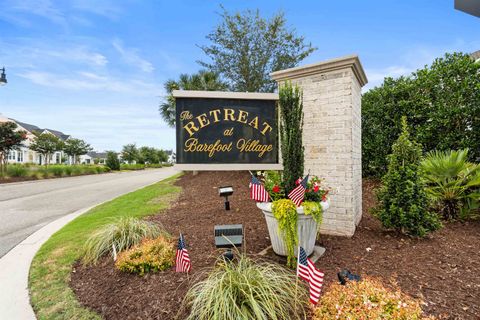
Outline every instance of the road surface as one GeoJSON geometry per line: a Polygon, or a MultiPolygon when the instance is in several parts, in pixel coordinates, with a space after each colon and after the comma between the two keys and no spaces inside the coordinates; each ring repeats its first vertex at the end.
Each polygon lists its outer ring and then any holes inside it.
{"type": "Polygon", "coordinates": [[[58,218],[84,208],[87,208],[148,185],[168,177],[178,172],[170,166],[166,168],[83,176],[6,184],[0,184],[0,257],[4,256],[11,249],[41,227],[58,218]]]}

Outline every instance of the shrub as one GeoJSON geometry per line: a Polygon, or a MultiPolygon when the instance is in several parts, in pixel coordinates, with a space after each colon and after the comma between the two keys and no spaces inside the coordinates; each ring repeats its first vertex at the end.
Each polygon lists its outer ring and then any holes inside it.
{"type": "Polygon", "coordinates": [[[421,163],[421,167],[426,185],[426,190],[433,200],[435,206],[445,219],[457,218],[460,216],[463,218],[467,217],[474,209],[478,209],[480,204],[480,165],[468,162],[468,149],[446,152],[438,151],[429,152],[426,157],[421,163]]]}
{"type": "Polygon", "coordinates": [[[107,167],[108,167],[112,170],[116,170],[116,171],[120,170],[120,163],[118,157],[116,153],[112,151],[108,151],[107,154],[106,163],[105,163],[107,167]]]}
{"type": "Polygon", "coordinates": [[[28,169],[25,167],[26,166],[13,164],[13,165],[8,166],[6,169],[6,175],[12,177],[27,177],[28,175],[28,169]]]}
{"type": "Polygon", "coordinates": [[[423,319],[420,302],[402,293],[399,289],[391,290],[384,287],[380,281],[372,278],[366,278],[359,282],[353,281],[348,283],[344,286],[337,283],[332,284],[323,295],[314,311],[313,320],[334,319],[376,319],[409,320],[423,319]]]}
{"type": "Polygon", "coordinates": [[[161,236],[155,239],[144,239],[141,244],[133,247],[121,253],[120,254],[116,262],[116,267],[121,271],[139,274],[141,276],[149,272],[156,272],[165,270],[173,266],[175,255],[175,245],[172,240],[164,236],[161,236]]]}
{"type": "Polygon", "coordinates": [[[475,62],[468,54],[447,54],[443,57],[435,60],[431,65],[417,71],[409,77],[401,77],[397,79],[386,78],[382,85],[372,89],[362,95],[362,165],[364,175],[382,176],[386,173],[387,165],[386,157],[390,152],[390,147],[402,130],[400,119],[406,115],[412,128],[412,137],[422,145],[425,151],[472,148],[469,157],[473,160],[480,157],[480,113],[480,76],[480,64],[475,62]]]}
{"type": "Polygon", "coordinates": [[[245,320],[256,319],[270,319],[274,320],[287,319],[305,319],[305,305],[308,301],[305,288],[296,286],[296,278],[294,274],[276,264],[255,262],[241,254],[237,261],[228,262],[221,260],[205,280],[199,282],[189,289],[186,299],[191,308],[191,312],[187,319],[192,320],[229,319],[245,320]]]}
{"type": "Polygon", "coordinates": [[[121,164],[120,167],[121,170],[141,170],[145,169],[146,165],[142,164],[121,164]]]}
{"type": "Polygon", "coordinates": [[[61,165],[50,165],[47,170],[54,176],[59,177],[60,177],[64,176],[65,172],[65,166],[61,165]]]}
{"type": "Polygon", "coordinates": [[[279,103],[281,116],[280,119],[280,137],[283,165],[283,185],[286,195],[295,188],[295,182],[298,178],[303,176],[304,170],[304,149],[302,141],[303,121],[303,102],[301,89],[297,86],[293,86],[288,82],[279,88],[279,103]]]}
{"type": "Polygon", "coordinates": [[[382,185],[377,194],[379,205],[373,213],[379,218],[384,227],[398,230],[404,233],[416,236],[423,236],[430,231],[438,229],[440,225],[437,215],[429,211],[428,199],[426,195],[419,171],[419,167],[421,155],[421,148],[419,144],[410,140],[405,116],[402,120],[403,129],[402,133],[392,147],[393,152],[389,157],[388,171],[382,179],[382,185]]]}
{"type": "Polygon", "coordinates": [[[151,222],[129,217],[123,217],[118,219],[118,220],[103,227],[94,233],[86,242],[84,248],[83,260],[85,264],[96,263],[101,256],[108,254],[113,254],[113,245],[115,248],[116,252],[120,252],[140,243],[142,239],[147,238],[151,239],[160,236],[163,232],[161,228],[151,222]]]}

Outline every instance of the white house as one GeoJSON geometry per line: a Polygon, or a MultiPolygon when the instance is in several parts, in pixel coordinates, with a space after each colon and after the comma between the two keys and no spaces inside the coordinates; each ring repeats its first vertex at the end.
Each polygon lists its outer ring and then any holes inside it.
{"type": "MultiPolygon", "coordinates": [[[[45,160],[41,155],[29,148],[35,137],[34,133],[48,134],[52,134],[54,135],[63,141],[66,141],[72,137],[58,130],[48,129],[42,129],[37,126],[21,122],[17,120],[5,117],[0,113],[0,122],[15,122],[18,126],[17,130],[27,131],[27,139],[23,142],[23,146],[18,150],[12,150],[9,154],[7,158],[8,163],[29,163],[44,164],[45,160]]],[[[72,157],[68,157],[61,149],[53,154],[50,162],[55,164],[66,163],[72,164],[73,160],[72,157]]],[[[80,156],[79,162],[87,164],[89,163],[93,163],[93,159],[89,155],[80,156]]]]}

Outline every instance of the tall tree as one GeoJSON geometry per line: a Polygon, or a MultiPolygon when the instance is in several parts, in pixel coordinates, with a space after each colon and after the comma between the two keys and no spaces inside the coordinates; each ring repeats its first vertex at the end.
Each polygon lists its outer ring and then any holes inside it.
{"type": "Polygon", "coordinates": [[[93,150],[90,145],[83,140],[79,139],[71,138],[64,143],[63,150],[67,155],[72,157],[75,164],[78,163],[78,156],[84,155],[93,150]]]}
{"type": "Polygon", "coordinates": [[[175,99],[172,94],[173,90],[189,90],[212,91],[225,91],[228,87],[226,83],[220,80],[218,74],[208,71],[202,70],[197,73],[191,75],[185,74],[181,74],[178,80],[169,80],[165,82],[164,87],[167,93],[167,97],[165,99],[160,105],[159,110],[162,117],[169,126],[174,127],[175,125],[175,99]]]}
{"type": "Polygon", "coordinates": [[[163,162],[167,162],[168,160],[168,155],[164,150],[158,149],[157,149],[157,153],[158,159],[160,163],[163,162]]]}
{"type": "Polygon", "coordinates": [[[150,164],[159,163],[159,159],[158,154],[156,149],[151,147],[144,146],[139,149],[139,162],[144,164],[146,163],[150,164]]]}
{"type": "Polygon", "coordinates": [[[138,160],[139,154],[139,152],[137,148],[135,143],[131,144],[128,144],[123,146],[121,154],[123,160],[128,162],[129,163],[133,163],[133,162],[138,160]]]}
{"type": "Polygon", "coordinates": [[[0,171],[3,175],[6,169],[8,160],[8,155],[12,150],[16,150],[23,146],[23,141],[27,139],[27,134],[25,131],[17,130],[18,127],[16,123],[12,122],[5,122],[0,124],[0,171]]]}
{"type": "Polygon", "coordinates": [[[283,13],[277,13],[270,19],[266,19],[260,16],[259,10],[253,11],[238,12],[231,14],[222,6],[220,15],[223,21],[206,37],[212,44],[200,46],[204,53],[210,58],[211,62],[198,61],[200,65],[219,74],[228,81],[231,90],[242,92],[273,92],[276,86],[275,82],[269,77],[269,73],[295,66],[315,50],[311,43],[306,43],[303,36],[298,36],[295,30],[287,28],[287,22],[283,13]]]}
{"type": "Polygon", "coordinates": [[[35,151],[41,155],[44,158],[46,166],[50,165],[51,157],[55,152],[63,149],[63,142],[59,138],[54,135],[50,133],[38,133],[35,138],[33,142],[30,146],[30,149],[35,151]]]}

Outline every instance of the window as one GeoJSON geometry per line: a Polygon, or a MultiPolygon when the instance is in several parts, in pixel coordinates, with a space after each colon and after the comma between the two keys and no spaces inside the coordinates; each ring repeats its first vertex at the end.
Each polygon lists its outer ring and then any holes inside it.
{"type": "Polygon", "coordinates": [[[10,151],[8,156],[8,160],[13,160],[11,161],[15,160],[16,156],[16,155],[15,151],[11,150],[13,151],[10,151]]]}
{"type": "Polygon", "coordinates": [[[56,162],[57,164],[61,162],[61,157],[60,153],[56,153],[56,162]]]}
{"type": "Polygon", "coordinates": [[[17,162],[23,162],[23,151],[18,151],[17,154],[17,162]]]}

